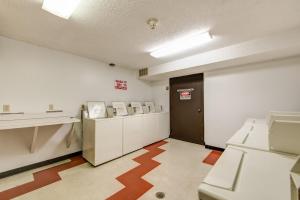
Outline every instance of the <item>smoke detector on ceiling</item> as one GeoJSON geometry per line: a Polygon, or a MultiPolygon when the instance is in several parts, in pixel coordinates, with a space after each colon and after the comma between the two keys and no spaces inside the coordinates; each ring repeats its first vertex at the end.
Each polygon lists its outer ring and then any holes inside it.
{"type": "Polygon", "coordinates": [[[151,18],[147,20],[147,24],[148,24],[151,30],[155,30],[157,26],[158,22],[158,19],[154,18],[151,18]]]}

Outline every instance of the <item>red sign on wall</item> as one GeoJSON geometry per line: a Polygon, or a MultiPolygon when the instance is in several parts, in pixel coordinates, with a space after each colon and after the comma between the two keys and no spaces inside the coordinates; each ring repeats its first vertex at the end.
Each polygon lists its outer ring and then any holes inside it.
{"type": "Polygon", "coordinates": [[[115,89],[123,90],[127,90],[127,81],[119,80],[115,80],[115,89]]]}

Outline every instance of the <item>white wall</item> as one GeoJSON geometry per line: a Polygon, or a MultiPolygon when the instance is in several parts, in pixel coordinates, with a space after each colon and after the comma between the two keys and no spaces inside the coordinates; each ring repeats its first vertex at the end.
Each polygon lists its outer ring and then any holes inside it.
{"type": "Polygon", "coordinates": [[[157,105],[162,105],[163,109],[163,111],[168,112],[169,112],[169,89],[167,91],[167,87],[169,88],[169,80],[165,80],[161,81],[158,81],[154,82],[151,84],[152,88],[152,94],[154,102],[157,105]]]}
{"type": "MultiPolygon", "coordinates": [[[[258,64],[245,65],[233,68],[213,71],[204,73],[204,91],[205,103],[204,107],[205,117],[205,140],[206,144],[223,148],[225,147],[225,142],[239,129],[246,118],[253,117],[264,118],[267,112],[271,110],[296,111],[300,111],[300,57],[260,63],[258,64]]],[[[164,104],[169,109],[169,93],[164,90],[168,84],[168,80],[153,83],[153,97],[156,103],[164,104]]]]}
{"type": "Polygon", "coordinates": [[[105,101],[109,103],[112,101],[151,100],[152,96],[150,88],[151,86],[137,79],[137,75],[136,71],[119,68],[112,68],[103,63],[61,52],[35,46],[25,43],[0,37],[0,72],[1,76],[0,83],[0,89],[1,93],[0,104],[9,103],[15,111],[36,112],[43,112],[48,108],[48,104],[52,103],[55,105],[73,113],[77,113],[80,104],[84,103],[88,100],[96,100],[105,101]],[[115,79],[128,80],[128,91],[114,90],[114,84],[115,79]]]}
{"type": "Polygon", "coordinates": [[[245,119],[249,117],[264,118],[269,110],[296,111],[300,111],[300,57],[294,58],[249,65],[231,69],[221,70],[205,73],[204,89],[205,93],[205,142],[209,145],[225,148],[225,141],[234,134],[242,125],[245,119]]]}
{"type": "MultiPolygon", "coordinates": [[[[118,68],[111,68],[103,63],[73,55],[40,47],[2,37],[0,37],[0,107],[0,111],[2,111],[2,104],[10,104],[13,111],[20,111],[33,113],[44,112],[48,108],[48,104],[53,104],[57,107],[76,115],[80,109],[80,105],[89,100],[96,100],[109,102],[114,101],[141,101],[152,100],[152,91],[150,85],[137,79],[137,75],[136,71],[118,68]],[[128,91],[119,91],[114,89],[114,83],[115,79],[128,80],[128,91]]],[[[54,127],[45,127],[41,128],[38,140],[38,144],[36,153],[30,155],[28,149],[32,135],[32,129],[25,129],[5,131],[0,131],[0,172],[56,157],[81,150],[80,133],[76,136],[70,149],[66,149],[65,144],[65,137],[69,129],[69,126],[56,126],[54,127]]]]}

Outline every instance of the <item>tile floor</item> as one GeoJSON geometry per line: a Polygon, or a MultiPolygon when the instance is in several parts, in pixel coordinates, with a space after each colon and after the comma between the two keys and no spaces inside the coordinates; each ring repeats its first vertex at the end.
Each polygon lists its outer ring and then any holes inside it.
{"type": "MultiPolygon", "coordinates": [[[[84,163],[68,169],[59,172],[60,180],[31,192],[22,195],[14,198],[20,200],[72,200],[76,199],[81,200],[96,200],[117,199],[112,197],[124,188],[123,184],[119,182],[116,178],[135,168],[141,168],[139,163],[133,160],[138,157],[143,157],[145,164],[141,164],[146,166],[153,165],[148,170],[138,169],[143,171],[142,182],[146,184],[145,191],[137,198],[140,200],[153,200],[157,199],[155,196],[156,192],[165,192],[165,200],[197,200],[197,188],[212,166],[202,162],[212,151],[204,148],[203,146],[172,139],[167,139],[165,143],[161,143],[152,148],[152,150],[142,149],[97,167],[93,167],[88,163],[84,163]]],[[[2,194],[9,189],[34,180],[32,173],[64,164],[71,160],[68,160],[45,167],[29,171],[9,177],[0,180],[0,200],[7,200],[2,194]]],[[[132,187],[133,190],[138,189],[140,183],[133,182],[128,184],[138,184],[132,187]]],[[[134,197],[120,198],[123,200],[134,200],[134,197]]]]}

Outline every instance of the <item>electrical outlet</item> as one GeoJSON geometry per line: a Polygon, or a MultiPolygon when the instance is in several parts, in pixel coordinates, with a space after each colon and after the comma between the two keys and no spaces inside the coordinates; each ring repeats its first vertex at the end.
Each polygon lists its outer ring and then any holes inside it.
{"type": "Polygon", "coordinates": [[[4,104],[3,107],[3,112],[10,112],[10,105],[6,104],[4,104]]]}

